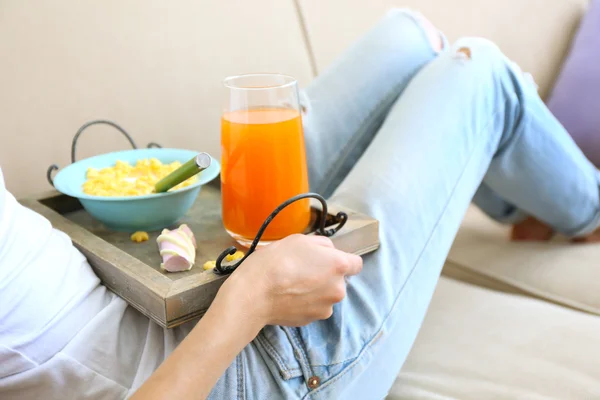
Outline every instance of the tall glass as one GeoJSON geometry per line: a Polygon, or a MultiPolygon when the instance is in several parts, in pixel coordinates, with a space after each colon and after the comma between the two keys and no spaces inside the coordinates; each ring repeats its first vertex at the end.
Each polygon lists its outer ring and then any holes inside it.
{"type": "MultiPolygon", "coordinates": [[[[307,192],[309,188],[303,129],[300,111],[297,81],[290,76],[275,74],[250,74],[226,78],[224,84],[228,93],[224,111],[221,121],[222,167],[221,177],[222,185],[222,213],[224,226],[230,235],[242,245],[249,246],[263,222],[275,208],[290,197],[307,192]]],[[[310,205],[307,199],[293,203],[281,212],[270,224],[262,238],[261,245],[280,239],[291,234],[304,232],[310,221],[310,205]]]]}

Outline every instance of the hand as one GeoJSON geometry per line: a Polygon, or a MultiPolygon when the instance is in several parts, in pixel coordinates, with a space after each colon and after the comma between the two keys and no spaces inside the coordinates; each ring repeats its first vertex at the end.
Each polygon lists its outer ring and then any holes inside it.
{"type": "Polygon", "coordinates": [[[337,250],[329,238],[318,236],[292,235],[255,252],[236,270],[219,291],[220,296],[228,292],[237,298],[238,306],[248,307],[248,311],[254,313],[262,325],[302,326],[319,319],[328,319],[332,314],[334,304],[340,302],[346,295],[346,276],[358,274],[362,268],[362,259],[358,256],[337,250]]]}

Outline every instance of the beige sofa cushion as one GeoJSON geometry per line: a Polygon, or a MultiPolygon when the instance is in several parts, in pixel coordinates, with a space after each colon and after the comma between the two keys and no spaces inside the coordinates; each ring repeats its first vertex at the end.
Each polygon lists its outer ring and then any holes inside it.
{"type": "Polygon", "coordinates": [[[318,70],[321,71],[328,65],[354,40],[369,29],[387,10],[393,7],[407,7],[420,11],[453,40],[461,36],[483,36],[495,41],[509,57],[518,63],[526,71],[531,72],[540,86],[541,94],[545,96],[556,76],[578,22],[589,0],[456,0],[452,1],[430,0],[298,0],[305,20],[318,70]]]}
{"type": "MultiPolygon", "coordinates": [[[[49,189],[45,177],[46,167],[55,162],[63,166],[69,162],[70,146],[74,133],[84,122],[98,118],[111,119],[123,125],[141,146],[153,141],[172,147],[180,147],[206,151],[220,157],[220,118],[225,92],[220,81],[227,75],[254,72],[280,72],[296,76],[303,85],[313,79],[309,58],[293,1],[269,0],[239,1],[235,0],[203,1],[187,0],[173,1],[151,0],[124,1],[116,0],[92,1],[66,0],[1,0],[0,5],[0,117],[0,162],[9,188],[18,196],[49,189]]],[[[78,157],[84,157],[128,147],[128,143],[113,129],[106,127],[92,127],[82,138],[78,157]]]]}
{"type": "Polygon", "coordinates": [[[600,244],[572,244],[560,239],[547,243],[512,242],[508,240],[510,228],[494,222],[473,206],[468,211],[448,257],[449,262],[444,269],[445,274],[463,280],[497,289],[518,291],[581,310],[600,315],[600,244]]]}
{"type": "Polygon", "coordinates": [[[474,400],[513,399],[600,399],[600,348],[597,344],[600,321],[598,317],[531,298],[492,291],[442,277],[415,344],[387,400],[448,399],[474,400]]]}

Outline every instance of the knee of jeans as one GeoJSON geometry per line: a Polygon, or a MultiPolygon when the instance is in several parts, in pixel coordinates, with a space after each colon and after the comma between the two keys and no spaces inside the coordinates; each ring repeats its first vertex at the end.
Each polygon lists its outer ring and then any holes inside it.
{"type": "Polygon", "coordinates": [[[494,42],[484,38],[472,37],[474,38],[464,38],[457,41],[453,46],[452,50],[455,58],[460,60],[469,61],[483,60],[488,65],[504,68],[508,66],[517,77],[523,77],[526,84],[537,92],[538,87],[532,75],[521,70],[520,66],[509,59],[494,42]]]}
{"type": "Polygon", "coordinates": [[[399,8],[392,8],[387,13],[387,18],[407,18],[417,25],[418,28],[422,31],[434,52],[438,53],[445,47],[445,39],[443,34],[426,18],[420,13],[409,9],[399,8]]]}
{"type": "Polygon", "coordinates": [[[485,58],[486,60],[493,59],[504,60],[504,56],[499,47],[493,41],[483,38],[474,37],[468,38],[459,39],[453,46],[452,50],[456,58],[466,60],[473,60],[485,58]]]}

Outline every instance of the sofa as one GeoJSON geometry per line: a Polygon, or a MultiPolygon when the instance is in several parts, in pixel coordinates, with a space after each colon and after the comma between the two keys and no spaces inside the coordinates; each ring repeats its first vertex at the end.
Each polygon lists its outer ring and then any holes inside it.
{"type": "MultiPolygon", "coordinates": [[[[219,116],[224,95],[220,80],[227,75],[248,72],[275,71],[294,75],[303,86],[326,68],[345,47],[366,30],[391,7],[406,7],[420,10],[452,40],[462,36],[483,36],[495,41],[506,54],[536,79],[542,97],[547,98],[588,0],[369,0],[255,0],[251,2],[220,0],[164,2],[157,0],[108,0],[101,2],[66,0],[3,0],[0,4],[0,86],[4,95],[0,96],[0,161],[9,189],[19,197],[48,189],[45,172],[50,164],[68,165],[71,140],[79,125],[98,117],[115,121],[128,130],[140,146],[152,141],[166,146],[199,149],[219,157],[219,116]]],[[[494,223],[473,207],[468,212],[451,251],[425,321],[409,357],[387,398],[396,399],[600,399],[600,346],[594,345],[600,331],[599,245],[573,245],[559,238],[549,243],[508,243],[508,228],[494,223]]],[[[82,139],[78,156],[84,157],[129,146],[119,133],[104,127],[92,127],[82,139]]]]}

